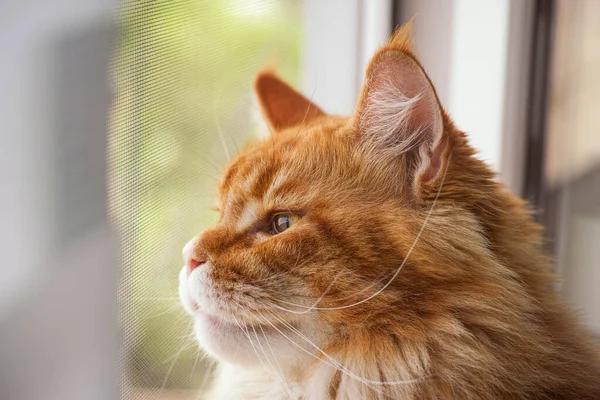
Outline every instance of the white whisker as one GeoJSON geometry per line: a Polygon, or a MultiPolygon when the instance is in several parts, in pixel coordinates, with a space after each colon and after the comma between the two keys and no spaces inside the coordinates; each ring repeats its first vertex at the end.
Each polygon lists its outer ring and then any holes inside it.
{"type": "MultiPolygon", "coordinates": [[[[281,369],[280,370],[280,374],[278,374],[265,351],[264,348],[261,343],[255,328],[252,324],[252,329],[257,340],[257,343],[265,357],[267,361],[271,367],[272,370],[278,378],[286,388],[287,391],[290,396],[290,398],[292,398],[291,393],[287,384],[285,380],[285,378],[281,369]]],[[[265,340],[268,344],[268,341],[265,334],[265,340]]],[[[275,356],[273,352],[272,353],[274,358],[276,357],[275,356]]],[[[263,330],[263,334],[264,336],[264,332],[263,330]]]]}
{"type": "MultiPolygon", "coordinates": [[[[295,306],[313,311],[312,310],[326,311],[337,310],[349,308],[362,304],[372,299],[384,291],[388,287],[389,287],[398,275],[406,263],[419,240],[432,214],[444,184],[445,178],[449,163],[449,159],[445,167],[441,182],[436,195],[428,212],[425,217],[420,229],[415,238],[402,262],[393,275],[381,288],[371,295],[359,301],[346,305],[334,307],[317,307],[294,304],[295,306]]],[[[302,314],[306,311],[301,312],[287,309],[279,306],[277,308],[281,310],[296,314],[302,314]]]]}
{"type": "MultiPolygon", "coordinates": [[[[326,357],[330,362],[328,362],[317,356],[308,351],[294,341],[282,332],[273,324],[267,320],[272,327],[275,329],[293,344],[300,349],[314,358],[323,363],[355,379],[376,391],[380,393],[380,389],[372,386],[367,382],[363,381],[360,377],[345,369],[345,367],[332,357],[322,350],[315,344],[307,338],[286,322],[277,317],[273,313],[272,316],[289,329],[291,330],[326,357]]],[[[266,319],[263,315],[263,319],[266,319]]]]}
{"type": "Polygon", "coordinates": [[[268,346],[270,350],[274,360],[280,372],[284,386],[285,386],[289,396],[290,396],[290,400],[293,397],[285,379],[285,377],[282,369],[278,361],[274,351],[262,327],[262,325],[258,325],[268,346]]]}
{"type": "Polygon", "coordinates": [[[213,114],[215,122],[217,128],[217,132],[221,141],[222,146],[226,156],[229,164],[231,160],[229,152],[222,129],[221,125],[216,112],[216,106],[214,110],[213,109],[213,114]]]}
{"type": "Polygon", "coordinates": [[[429,377],[412,379],[408,380],[394,381],[387,381],[385,382],[373,380],[358,376],[351,371],[347,369],[340,363],[313,342],[299,331],[288,323],[275,315],[271,314],[272,316],[307,342],[328,359],[335,364],[339,366],[339,371],[346,373],[350,376],[366,384],[381,385],[401,385],[419,383],[426,379],[431,378],[429,377]]]}
{"type": "Polygon", "coordinates": [[[185,312],[181,306],[180,304],[176,303],[175,304],[171,306],[166,310],[150,316],[146,317],[146,319],[150,319],[158,317],[167,314],[171,313],[175,311],[179,311],[180,314],[185,314],[185,312]]]}
{"type": "Polygon", "coordinates": [[[135,298],[129,299],[132,301],[178,301],[181,299],[178,297],[141,297],[139,298],[135,298]]]}
{"type": "Polygon", "coordinates": [[[206,369],[204,376],[198,390],[197,394],[199,395],[195,396],[195,400],[200,400],[201,396],[204,391],[205,387],[209,380],[210,376],[214,371],[215,368],[217,364],[215,361],[213,361],[211,367],[206,369]]]}
{"type": "Polygon", "coordinates": [[[264,369],[268,371],[268,369],[266,365],[263,361],[258,352],[251,338],[249,333],[244,327],[237,319],[234,315],[233,317],[235,321],[235,322],[245,335],[247,338],[253,350],[264,369]]]}
{"type": "Polygon", "coordinates": [[[190,381],[192,379],[196,368],[200,353],[200,349],[198,347],[196,354],[195,360],[189,377],[190,381]]]}
{"type": "Polygon", "coordinates": [[[165,388],[169,378],[175,365],[182,353],[190,347],[191,346],[182,346],[177,352],[166,373],[163,381],[161,386],[160,393],[162,393],[163,392],[165,388]]]}

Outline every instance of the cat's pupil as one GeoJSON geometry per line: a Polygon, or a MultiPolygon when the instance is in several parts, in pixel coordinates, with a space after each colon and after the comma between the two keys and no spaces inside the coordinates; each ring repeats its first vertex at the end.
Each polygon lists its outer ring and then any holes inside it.
{"type": "Polygon", "coordinates": [[[277,220],[276,227],[278,232],[280,232],[284,231],[290,227],[291,225],[290,217],[288,216],[281,216],[277,218],[277,220]]]}
{"type": "Polygon", "coordinates": [[[274,216],[271,223],[271,227],[270,231],[272,234],[276,234],[281,233],[288,229],[296,222],[301,218],[298,214],[290,213],[283,213],[274,216]]]}

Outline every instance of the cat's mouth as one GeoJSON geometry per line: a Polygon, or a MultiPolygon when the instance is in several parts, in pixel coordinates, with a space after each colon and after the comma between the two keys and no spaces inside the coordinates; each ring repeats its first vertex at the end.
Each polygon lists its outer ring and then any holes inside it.
{"type": "Polygon", "coordinates": [[[209,282],[201,282],[197,276],[191,285],[185,266],[180,273],[180,298],[185,309],[194,319],[194,330],[197,341],[208,354],[219,360],[241,365],[254,366],[266,357],[263,351],[268,354],[268,358],[282,361],[290,357],[295,357],[311,351],[310,345],[304,340],[308,327],[312,327],[311,322],[304,318],[291,319],[286,315],[278,314],[275,310],[264,308],[257,310],[246,305],[241,298],[227,302],[216,294],[209,282]]]}

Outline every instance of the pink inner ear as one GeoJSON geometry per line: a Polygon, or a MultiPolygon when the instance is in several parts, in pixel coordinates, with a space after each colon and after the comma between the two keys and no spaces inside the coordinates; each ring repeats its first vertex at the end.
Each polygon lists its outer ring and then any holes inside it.
{"type": "Polygon", "coordinates": [[[421,181],[425,183],[431,181],[437,176],[441,169],[443,164],[442,160],[443,154],[447,144],[447,139],[443,136],[437,145],[434,150],[430,158],[430,163],[427,167],[423,173],[421,177],[421,181]]]}
{"type": "Polygon", "coordinates": [[[442,141],[443,124],[441,110],[435,92],[424,71],[412,57],[400,51],[388,51],[375,57],[365,90],[367,91],[360,117],[361,133],[371,142],[383,148],[386,153],[397,154],[415,151],[419,159],[418,171],[423,182],[434,178],[438,173],[442,163],[441,159],[445,145],[442,141]]]}

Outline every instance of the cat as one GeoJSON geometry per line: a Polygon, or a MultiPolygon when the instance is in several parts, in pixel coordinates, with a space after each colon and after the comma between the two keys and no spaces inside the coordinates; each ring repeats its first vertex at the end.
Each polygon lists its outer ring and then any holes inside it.
{"type": "Polygon", "coordinates": [[[411,23],[400,28],[371,60],[356,109],[350,117],[330,116],[267,70],[258,74],[254,91],[273,136],[244,150],[228,167],[218,189],[220,216],[216,226],[198,235],[184,247],[185,264],[180,273],[180,296],[186,310],[194,317],[194,332],[202,348],[219,362],[209,399],[463,399],[600,399],[600,360],[594,340],[552,288],[555,280],[543,248],[542,230],[532,219],[526,203],[508,192],[476,153],[442,107],[434,88],[411,46],[411,23]]]}

